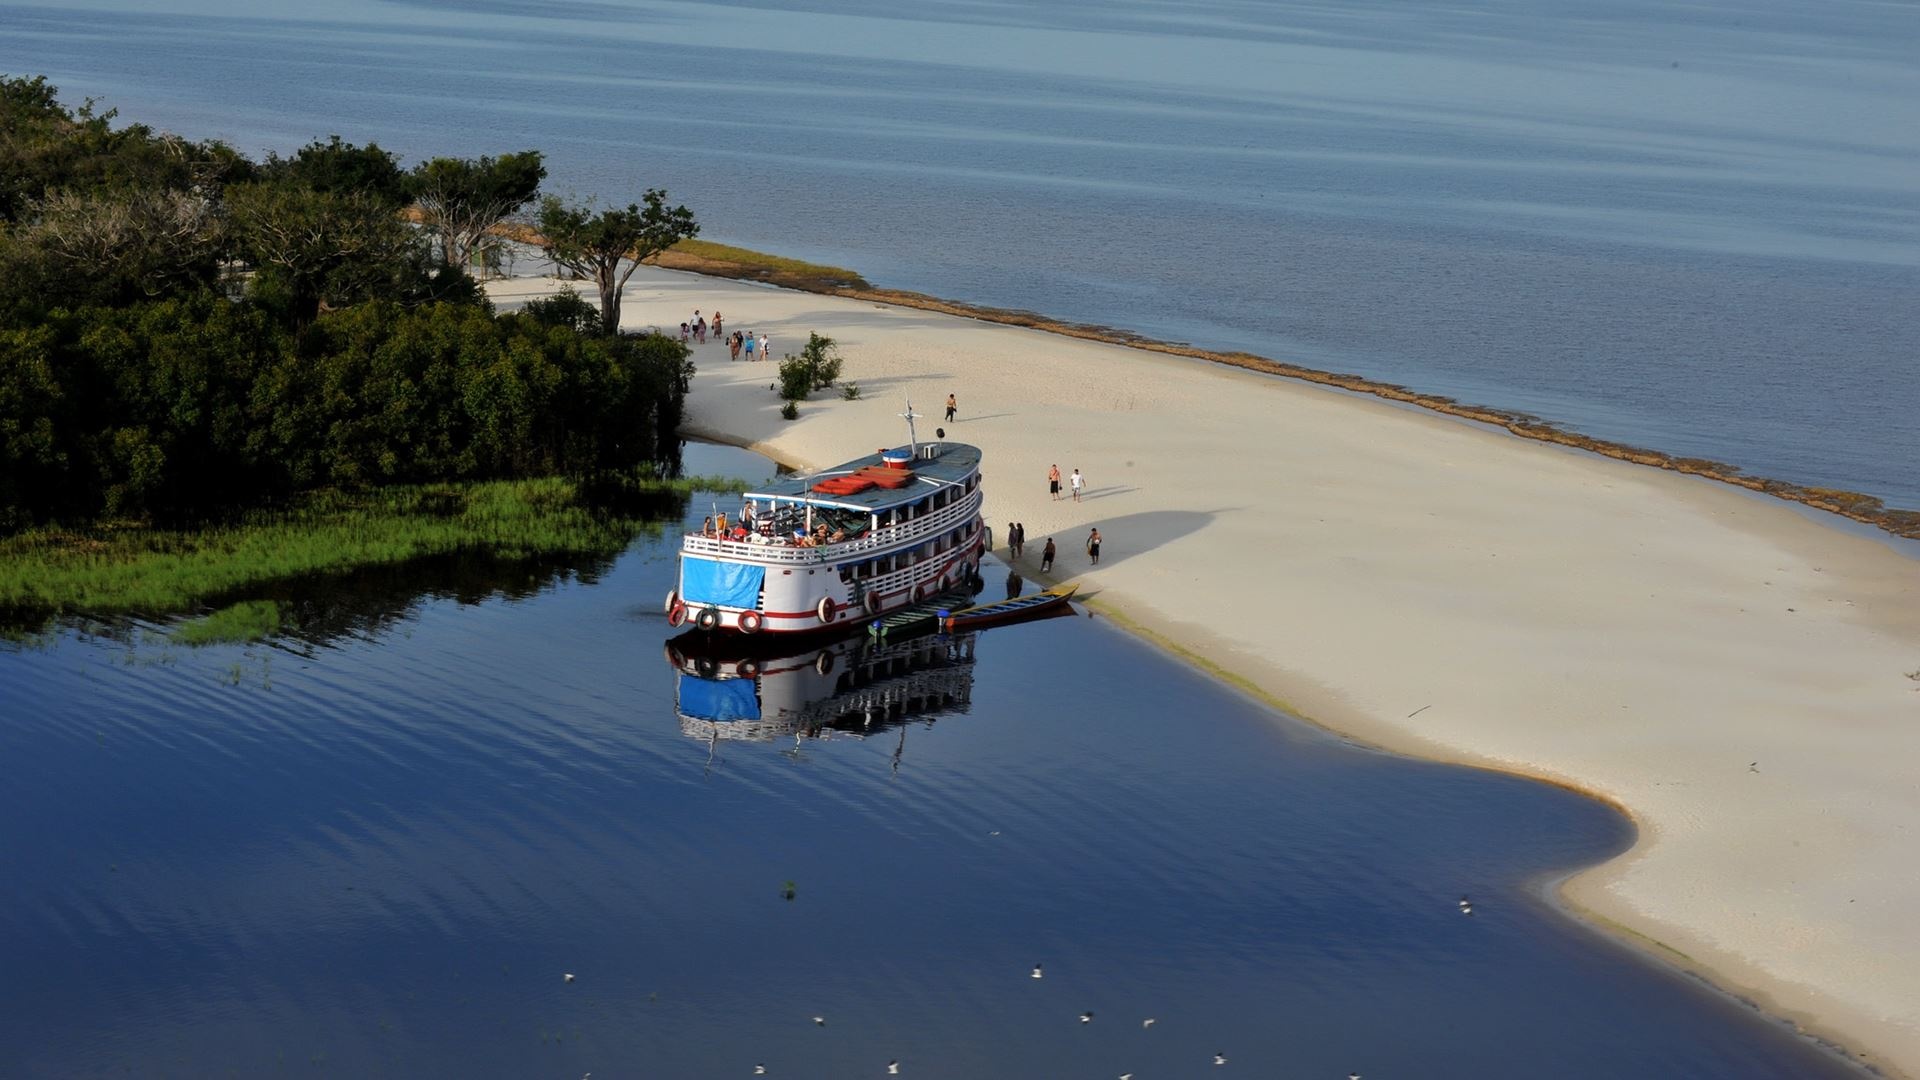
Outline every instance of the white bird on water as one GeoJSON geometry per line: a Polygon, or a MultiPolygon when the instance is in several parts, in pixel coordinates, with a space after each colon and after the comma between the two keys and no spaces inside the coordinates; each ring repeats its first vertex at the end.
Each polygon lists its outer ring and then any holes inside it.
{"type": "Polygon", "coordinates": [[[754,1075],[767,1075],[767,1070],[765,1064],[755,1064],[753,1072],[754,1075]]]}
{"type": "Polygon", "coordinates": [[[1361,1074],[1354,1072],[1349,1072],[1347,1080],[1362,1080],[1361,1074]]]}
{"type": "Polygon", "coordinates": [[[566,983],[570,983],[576,980],[576,975],[572,973],[563,973],[563,981],[566,983]]]}
{"type": "Polygon", "coordinates": [[[825,1017],[816,1015],[811,1018],[812,1022],[817,1026],[824,1026],[826,1022],[825,1017]]]}
{"type": "Polygon", "coordinates": [[[1036,980],[1044,978],[1042,964],[1036,963],[1033,967],[1031,973],[1031,978],[1036,980]]]}
{"type": "Polygon", "coordinates": [[[1148,1029],[1157,1023],[1157,1018],[1148,1017],[1144,1019],[1141,1025],[1143,1029],[1148,1029]]]}
{"type": "Polygon", "coordinates": [[[1079,1019],[1082,1024],[1090,1023],[1094,1016],[1092,1010],[1081,1013],[1079,1019]]]}
{"type": "Polygon", "coordinates": [[[888,1062],[887,1071],[887,1075],[900,1075],[900,1069],[897,1060],[888,1062]]]}
{"type": "Polygon", "coordinates": [[[1227,1064],[1227,1059],[1223,1052],[1218,1052],[1214,1055],[1213,1062],[1216,1066],[1221,1066],[1227,1064]]]}

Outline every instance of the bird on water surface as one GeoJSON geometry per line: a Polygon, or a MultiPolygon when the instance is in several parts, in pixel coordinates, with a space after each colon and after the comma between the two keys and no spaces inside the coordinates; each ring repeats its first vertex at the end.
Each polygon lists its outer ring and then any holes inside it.
{"type": "Polygon", "coordinates": [[[1143,1029],[1149,1029],[1157,1022],[1157,1018],[1150,1017],[1144,1019],[1141,1025],[1143,1029]]]}
{"type": "Polygon", "coordinates": [[[900,1075],[900,1069],[897,1060],[888,1062],[887,1071],[887,1075],[900,1075]]]}
{"type": "Polygon", "coordinates": [[[1216,1066],[1221,1066],[1227,1064],[1227,1059],[1223,1052],[1218,1052],[1214,1055],[1213,1062],[1216,1066]]]}
{"type": "Polygon", "coordinates": [[[1090,1023],[1094,1015],[1092,1011],[1088,1011],[1081,1013],[1079,1019],[1082,1024],[1090,1023]]]}
{"type": "Polygon", "coordinates": [[[826,1022],[824,1016],[815,1016],[811,1018],[812,1022],[817,1026],[824,1026],[826,1022]]]}
{"type": "Polygon", "coordinates": [[[765,1064],[755,1064],[753,1071],[753,1075],[767,1075],[767,1070],[765,1064]]]}
{"type": "Polygon", "coordinates": [[[1031,973],[1031,978],[1035,980],[1044,978],[1042,964],[1036,963],[1033,967],[1031,973]]]}

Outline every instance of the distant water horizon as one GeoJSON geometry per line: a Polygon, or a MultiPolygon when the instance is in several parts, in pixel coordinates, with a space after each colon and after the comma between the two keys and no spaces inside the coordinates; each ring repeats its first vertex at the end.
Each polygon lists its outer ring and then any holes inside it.
{"type": "Polygon", "coordinates": [[[82,0],[61,6],[0,2],[0,71],[47,74],[73,103],[92,95],[130,119],[262,154],[335,133],[418,158],[539,148],[548,155],[551,190],[623,202],[656,185],[696,208],[707,238],[856,269],[877,284],[1353,374],[1543,418],[1597,438],[1729,463],[1760,476],[1874,494],[1895,506],[1920,507],[1920,22],[1895,5],[1708,2],[1680,9],[1616,0],[1572,12],[1525,0],[1438,11],[1399,0],[1320,5],[1212,0],[1191,4],[882,5],[873,1],[553,3],[548,0],[345,0],[320,14],[292,0],[82,0]]]}

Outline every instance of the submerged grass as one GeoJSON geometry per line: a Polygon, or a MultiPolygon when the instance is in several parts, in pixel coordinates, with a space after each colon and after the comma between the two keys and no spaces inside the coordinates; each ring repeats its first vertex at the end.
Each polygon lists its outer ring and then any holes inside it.
{"type": "MultiPolygon", "coordinates": [[[[429,557],[478,551],[507,560],[545,555],[614,553],[655,524],[660,505],[647,506],[647,497],[686,496],[697,490],[740,490],[737,481],[696,477],[673,480],[627,480],[616,486],[613,510],[600,498],[586,499],[575,481],[556,478],[464,484],[394,486],[358,493],[319,491],[284,509],[251,512],[235,523],[195,530],[101,527],[79,530],[41,529],[0,539],[0,611],[20,621],[72,613],[161,615],[188,611],[207,601],[274,581],[404,563],[429,557]]],[[[247,615],[214,613],[201,633],[234,632],[248,628],[247,615]]]]}
{"type": "Polygon", "coordinates": [[[239,602],[180,624],[171,636],[176,643],[192,646],[228,643],[244,643],[262,640],[278,632],[281,627],[283,616],[281,605],[276,601],[258,600],[239,602]]]}

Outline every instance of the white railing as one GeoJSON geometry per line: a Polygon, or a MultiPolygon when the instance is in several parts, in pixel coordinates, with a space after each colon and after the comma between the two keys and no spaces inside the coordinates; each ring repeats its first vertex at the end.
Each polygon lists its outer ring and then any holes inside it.
{"type": "Polygon", "coordinates": [[[683,552],[780,565],[814,565],[843,561],[848,557],[912,544],[929,537],[939,535],[970,521],[978,514],[983,501],[983,491],[977,488],[960,500],[923,517],[877,530],[859,538],[841,543],[815,547],[804,547],[785,543],[713,538],[691,533],[683,539],[683,552]]]}

